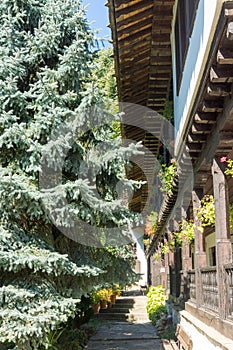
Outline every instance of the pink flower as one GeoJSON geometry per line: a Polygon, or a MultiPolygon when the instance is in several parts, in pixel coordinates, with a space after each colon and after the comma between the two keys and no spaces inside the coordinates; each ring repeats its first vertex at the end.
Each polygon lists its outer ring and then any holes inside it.
{"type": "Polygon", "coordinates": [[[175,163],[175,159],[173,157],[170,161],[171,164],[175,163]]]}
{"type": "Polygon", "coordinates": [[[227,157],[225,156],[224,156],[220,158],[220,162],[223,163],[227,161],[227,157]]]}
{"type": "Polygon", "coordinates": [[[175,142],[173,140],[170,142],[170,144],[173,148],[175,144],[175,142]]]}

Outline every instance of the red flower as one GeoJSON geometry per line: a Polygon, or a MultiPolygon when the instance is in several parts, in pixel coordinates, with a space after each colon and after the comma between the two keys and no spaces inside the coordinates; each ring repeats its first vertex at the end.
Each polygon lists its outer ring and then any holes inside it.
{"type": "Polygon", "coordinates": [[[173,157],[170,161],[171,164],[175,163],[175,159],[173,157]]]}

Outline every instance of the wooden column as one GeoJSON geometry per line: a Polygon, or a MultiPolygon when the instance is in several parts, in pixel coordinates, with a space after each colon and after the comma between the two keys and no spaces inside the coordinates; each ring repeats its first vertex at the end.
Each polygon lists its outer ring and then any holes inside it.
{"type": "MultiPolygon", "coordinates": [[[[183,271],[187,271],[192,269],[192,258],[190,256],[190,247],[189,243],[185,242],[184,242],[182,246],[182,269],[183,271]]],[[[182,219],[186,219],[187,218],[187,214],[183,208],[182,209],[182,219]]]]}
{"type": "MultiPolygon", "coordinates": [[[[165,265],[165,285],[166,291],[168,294],[170,290],[170,286],[169,271],[169,253],[166,253],[164,257],[165,265]]],[[[165,238],[165,245],[168,242],[165,238]]]]}
{"type": "Polygon", "coordinates": [[[226,295],[224,279],[225,273],[224,269],[224,265],[227,264],[232,263],[232,247],[230,239],[229,207],[229,203],[228,188],[225,174],[224,173],[224,165],[218,161],[219,160],[214,159],[212,168],[213,182],[214,191],[215,207],[215,220],[216,242],[216,255],[217,275],[219,298],[219,314],[221,318],[226,318],[226,295]]]}
{"type": "MultiPolygon", "coordinates": [[[[183,274],[182,279],[183,279],[182,283],[182,287],[183,291],[184,301],[187,301],[189,298],[189,284],[188,271],[192,269],[192,259],[190,255],[190,246],[188,242],[184,241],[182,245],[182,270],[183,274]]],[[[185,219],[186,219],[187,215],[186,211],[182,208],[182,218],[185,219]]]]}
{"type": "Polygon", "coordinates": [[[197,216],[198,210],[201,206],[201,200],[203,196],[203,192],[201,189],[197,189],[192,192],[193,213],[194,217],[194,224],[195,246],[195,274],[196,296],[196,303],[197,307],[200,307],[202,303],[202,287],[201,268],[206,267],[206,260],[205,243],[204,236],[203,232],[198,228],[202,226],[202,223],[200,219],[199,221],[197,216]]]}

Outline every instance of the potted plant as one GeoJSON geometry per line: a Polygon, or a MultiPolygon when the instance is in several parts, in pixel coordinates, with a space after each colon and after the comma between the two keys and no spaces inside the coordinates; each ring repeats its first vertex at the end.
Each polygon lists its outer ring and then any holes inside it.
{"type": "Polygon", "coordinates": [[[100,289],[97,293],[98,297],[99,295],[100,301],[100,308],[105,309],[106,309],[108,304],[107,305],[109,298],[109,293],[108,289],[104,288],[102,289],[100,289]]]}
{"type": "Polygon", "coordinates": [[[92,310],[93,308],[94,314],[98,314],[100,307],[100,298],[97,291],[93,291],[91,294],[92,310]]]}
{"type": "Polygon", "coordinates": [[[119,284],[115,284],[115,286],[114,284],[111,290],[112,291],[110,297],[110,299],[113,305],[114,304],[116,303],[116,297],[121,295],[122,290],[121,289],[119,284]]]}
{"type": "Polygon", "coordinates": [[[112,288],[108,288],[108,307],[111,308],[112,308],[113,302],[112,301],[113,289],[112,288]]]}

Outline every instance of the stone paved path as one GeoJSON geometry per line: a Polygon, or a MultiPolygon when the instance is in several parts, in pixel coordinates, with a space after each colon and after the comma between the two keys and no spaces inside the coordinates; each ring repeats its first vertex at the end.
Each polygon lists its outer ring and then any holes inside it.
{"type": "Polygon", "coordinates": [[[139,296],[141,297],[125,298],[122,297],[114,307],[112,312],[108,309],[104,314],[104,318],[101,318],[101,313],[99,316],[99,325],[97,328],[97,333],[90,338],[87,348],[89,350],[162,350],[160,339],[156,334],[155,328],[148,319],[146,313],[146,297],[139,296]],[[117,310],[125,310],[127,305],[129,305],[129,300],[134,301],[126,312],[127,317],[125,321],[122,321],[122,314],[117,321],[117,315],[120,315],[117,310]]]}

